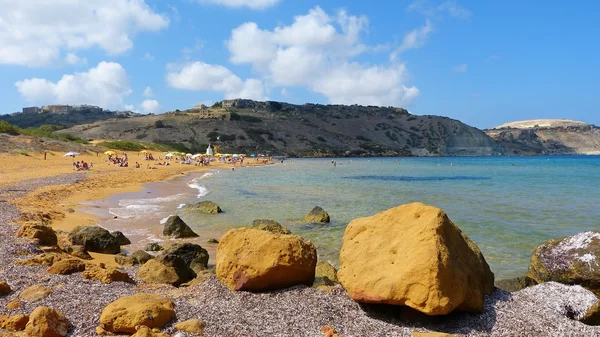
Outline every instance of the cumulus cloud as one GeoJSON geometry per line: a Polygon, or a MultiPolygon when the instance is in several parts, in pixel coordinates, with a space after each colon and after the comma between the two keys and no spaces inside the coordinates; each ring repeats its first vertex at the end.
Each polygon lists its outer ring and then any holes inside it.
{"type": "Polygon", "coordinates": [[[468,65],[466,64],[461,64],[453,67],[453,70],[457,72],[466,72],[467,70],[468,65]]]}
{"type": "Polygon", "coordinates": [[[133,44],[132,38],[139,32],[160,30],[168,26],[170,20],[164,15],[158,14],[142,0],[30,0],[26,1],[0,0],[0,56],[0,64],[10,64],[30,66],[46,66],[65,58],[69,61],[69,53],[75,55],[74,51],[97,47],[112,55],[120,54],[132,48],[133,44]]]}
{"type": "Polygon", "coordinates": [[[253,9],[263,9],[274,6],[282,0],[199,0],[201,3],[221,5],[234,8],[238,8],[245,7],[253,9]]]}
{"type": "MultiPolygon", "coordinates": [[[[373,49],[362,43],[361,35],[368,27],[367,17],[350,15],[343,10],[331,16],[317,6],[304,15],[295,16],[291,25],[280,25],[271,30],[261,28],[254,22],[245,23],[232,30],[231,37],[226,43],[231,54],[230,61],[235,64],[250,64],[254,72],[261,76],[268,87],[285,87],[300,86],[328,97],[329,103],[389,105],[398,105],[407,104],[419,94],[418,88],[404,85],[406,77],[406,67],[394,59],[387,64],[379,65],[362,64],[356,61],[356,57],[373,49]]],[[[415,48],[433,28],[428,20],[426,26],[420,30],[415,38],[407,42],[405,48],[415,48]]]]}
{"type": "Polygon", "coordinates": [[[76,66],[80,66],[87,65],[87,59],[85,58],[80,57],[73,53],[68,53],[66,57],[65,56],[65,60],[68,64],[76,66]]]}
{"type": "Polygon", "coordinates": [[[30,103],[39,105],[56,104],[88,104],[97,105],[106,108],[121,109],[124,105],[124,100],[131,93],[128,76],[126,71],[120,64],[112,62],[101,62],[95,67],[90,69],[86,72],[80,72],[72,74],[63,75],[61,79],[55,82],[45,79],[37,78],[26,79],[15,83],[18,91],[24,99],[30,103]]]}
{"type": "Polygon", "coordinates": [[[262,81],[255,79],[251,79],[243,80],[224,66],[209,64],[199,61],[180,65],[173,64],[168,66],[167,82],[170,86],[175,88],[196,91],[212,91],[224,93],[225,98],[241,98],[261,100],[266,99],[262,81]]]}
{"type": "Polygon", "coordinates": [[[147,86],[144,91],[143,94],[144,97],[148,97],[148,98],[153,96],[154,94],[154,93],[151,87],[147,86]]]}
{"type": "Polygon", "coordinates": [[[140,106],[140,110],[144,113],[148,114],[149,113],[157,114],[161,112],[162,108],[157,100],[152,100],[148,99],[143,101],[140,106]]]}

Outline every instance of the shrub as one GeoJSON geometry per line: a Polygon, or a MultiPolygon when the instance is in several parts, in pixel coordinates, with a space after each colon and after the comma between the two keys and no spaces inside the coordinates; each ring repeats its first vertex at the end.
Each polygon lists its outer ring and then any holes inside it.
{"type": "Polygon", "coordinates": [[[366,141],[370,141],[372,140],[368,138],[361,135],[357,136],[356,137],[357,140],[366,141]]]}
{"type": "Polygon", "coordinates": [[[321,136],[318,136],[317,139],[318,140],[322,142],[327,142],[327,140],[321,136]]]}
{"type": "Polygon", "coordinates": [[[127,151],[140,151],[145,149],[147,148],[140,143],[132,141],[126,140],[124,141],[107,141],[99,143],[98,145],[112,149],[127,151]]]}
{"type": "Polygon", "coordinates": [[[11,135],[17,135],[19,134],[19,130],[14,126],[5,121],[0,120],[0,133],[5,133],[11,135]]]}
{"type": "Polygon", "coordinates": [[[155,120],[155,124],[154,122],[156,128],[164,128],[165,126],[164,122],[161,120],[157,120],[156,122],[155,120]]]}

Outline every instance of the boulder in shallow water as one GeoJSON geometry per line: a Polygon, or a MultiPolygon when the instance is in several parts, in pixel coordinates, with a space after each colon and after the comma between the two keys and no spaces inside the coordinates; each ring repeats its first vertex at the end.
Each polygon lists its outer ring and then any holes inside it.
{"type": "Polygon", "coordinates": [[[258,220],[254,220],[252,224],[252,228],[256,229],[263,230],[278,234],[291,234],[290,230],[287,227],[283,226],[279,223],[277,221],[264,219],[256,219],[258,220]]]}
{"type": "Polygon", "coordinates": [[[118,254],[120,251],[120,245],[116,238],[110,234],[110,232],[105,229],[98,226],[89,226],[87,227],[81,226],[74,229],[69,235],[69,239],[73,245],[83,245],[86,251],[109,254],[118,254]]]}
{"type": "Polygon", "coordinates": [[[483,311],[484,295],[494,292],[494,276],[479,249],[447,216],[441,209],[420,203],[414,203],[396,207],[369,217],[352,220],[346,229],[340,254],[341,267],[337,274],[338,279],[351,298],[358,302],[407,306],[429,315],[445,315],[455,310],[473,312],[483,311]]]}
{"type": "Polygon", "coordinates": [[[306,241],[299,236],[275,234],[262,230],[243,228],[229,230],[221,239],[217,249],[216,266],[216,273],[219,280],[230,289],[235,290],[262,291],[278,289],[300,284],[309,286],[313,283],[317,258],[316,249],[310,241],[306,241]]]}
{"type": "Polygon", "coordinates": [[[171,215],[167,220],[164,225],[163,231],[163,235],[175,238],[179,238],[198,237],[198,234],[195,233],[179,216],[175,215],[171,215]]]}
{"type": "Polygon", "coordinates": [[[316,266],[315,277],[325,277],[329,279],[330,281],[335,282],[337,283],[338,281],[336,268],[327,261],[319,261],[316,266]]]}
{"type": "Polygon", "coordinates": [[[54,230],[49,226],[41,224],[25,224],[20,227],[16,233],[17,237],[23,238],[34,239],[38,240],[39,244],[45,246],[56,246],[58,241],[57,236],[54,230]]]}
{"type": "Polygon", "coordinates": [[[305,216],[304,220],[305,222],[316,223],[329,223],[330,221],[330,217],[328,213],[320,207],[316,206],[305,216]]]}
{"type": "Polygon", "coordinates": [[[121,245],[127,245],[131,244],[131,241],[120,231],[115,231],[110,234],[116,239],[120,246],[121,245]]]}
{"type": "Polygon", "coordinates": [[[151,242],[153,243],[149,243],[146,245],[144,250],[147,251],[151,251],[155,252],[164,250],[164,248],[159,244],[155,242],[151,242]]]}
{"type": "Polygon", "coordinates": [[[548,240],[540,245],[533,251],[527,275],[539,283],[553,281],[565,284],[576,284],[584,287],[597,294],[600,294],[600,231],[589,231],[562,238],[548,240]]]}
{"type": "Polygon", "coordinates": [[[186,206],[186,210],[194,211],[209,214],[213,214],[222,213],[222,209],[215,203],[211,201],[202,201],[195,204],[191,204],[186,206]]]}

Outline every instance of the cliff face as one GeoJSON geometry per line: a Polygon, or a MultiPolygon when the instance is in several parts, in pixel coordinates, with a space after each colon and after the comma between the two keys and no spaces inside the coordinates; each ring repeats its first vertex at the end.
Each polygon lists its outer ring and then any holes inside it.
{"type": "Polygon", "coordinates": [[[600,154],[600,128],[593,125],[580,122],[564,120],[537,120],[535,121],[525,121],[510,123],[504,125],[493,129],[483,130],[487,135],[496,140],[505,148],[507,154],[524,155],[555,154],[600,154]]]}
{"type": "Polygon", "coordinates": [[[221,152],[255,153],[268,151],[279,154],[313,157],[326,156],[398,156],[494,155],[501,154],[502,150],[498,143],[479,130],[461,122],[444,117],[411,115],[404,109],[388,107],[328,105],[305,104],[298,105],[276,102],[259,102],[244,100],[236,100],[210,108],[193,109],[168,113],[115,120],[100,121],[59,131],[73,134],[86,139],[110,139],[133,140],[143,142],[175,143],[183,145],[192,152],[204,150],[209,142],[219,144],[221,152]]]}

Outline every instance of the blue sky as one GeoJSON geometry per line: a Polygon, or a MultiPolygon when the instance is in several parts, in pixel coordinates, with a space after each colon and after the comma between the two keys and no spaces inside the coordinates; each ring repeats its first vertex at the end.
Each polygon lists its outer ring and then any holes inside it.
{"type": "Polygon", "coordinates": [[[600,3],[593,1],[480,1],[456,0],[376,1],[207,0],[155,1],[151,0],[0,0],[0,113],[20,111],[23,106],[54,104],[93,104],[113,109],[130,109],[144,113],[184,109],[233,97],[274,100],[302,104],[307,102],[397,106],[406,108],[413,113],[449,116],[480,128],[492,127],[509,121],[543,118],[569,118],[600,125],[600,96],[599,92],[600,64],[598,36],[600,16],[600,3]]]}

